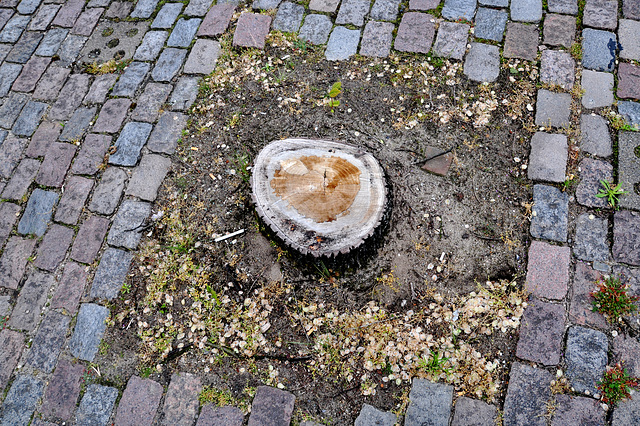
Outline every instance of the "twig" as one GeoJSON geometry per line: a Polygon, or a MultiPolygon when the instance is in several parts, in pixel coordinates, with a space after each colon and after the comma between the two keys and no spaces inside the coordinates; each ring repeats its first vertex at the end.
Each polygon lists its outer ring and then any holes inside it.
{"type": "Polygon", "coordinates": [[[214,240],[216,242],[220,242],[233,237],[241,234],[245,232],[245,229],[241,229],[239,230],[219,237],[214,240]]]}

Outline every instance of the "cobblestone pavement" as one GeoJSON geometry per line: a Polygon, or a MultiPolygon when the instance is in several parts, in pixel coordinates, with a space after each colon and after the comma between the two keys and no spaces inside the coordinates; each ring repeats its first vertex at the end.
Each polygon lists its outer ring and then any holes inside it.
{"type": "MultiPolygon", "coordinates": [[[[192,0],[188,4],[142,0],[137,2],[97,0],[0,0],[0,424],[146,425],[153,424],[242,425],[243,413],[235,407],[198,406],[199,378],[186,372],[173,376],[167,389],[152,380],[132,376],[121,395],[117,389],[92,384],[81,394],[81,377],[98,350],[109,312],[107,305],[120,291],[161,183],[169,169],[176,144],[198,90],[198,78],[213,71],[220,48],[217,37],[231,30],[235,46],[263,48],[270,29],[297,33],[312,44],[325,44],[327,60],[344,60],[355,54],[385,58],[391,50],[444,55],[464,62],[464,75],[477,82],[494,82],[499,75],[501,57],[541,61],[540,82],[555,90],[539,89],[535,121],[541,130],[532,137],[528,173],[535,186],[526,286],[533,296],[524,316],[504,408],[461,396],[453,406],[453,387],[415,379],[404,425],[491,425],[501,409],[504,425],[640,424],[640,396],[622,403],[606,417],[595,387],[606,366],[623,359],[632,374],[640,376],[640,344],[635,337],[615,334],[602,316],[590,311],[589,294],[598,278],[611,273],[621,276],[637,296],[640,290],[640,133],[624,130],[614,133],[602,113],[612,106],[631,124],[640,125],[640,0],[587,0],[583,10],[575,0],[514,0],[411,0],[407,3],[400,0],[311,0],[308,6],[279,0],[255,0],[252,12],[243,12],[232,29],[229,24],[240,7],[232,1],[192,0]],[[603,199],[595,197],[601,179],[611,181],[616,175],[629,191],[617,212],[607,208],[603,199]],[[80,62],[103,62],[114,57],[133,60],[122,74],[91,75],[74,65],[80,62]],[[568,158],[578,153],[585,152],[574,197],[553,184],[564,183],[568,158]],[[580,144],[570,146],[561,129],[570,126],[571,108],[582,108],[580,144]],[[550,386],[558,368],[565,370],[574,394],[552,396],[550,386]],[[572,105],[570,91],[579,84],[583,91],[581,105],[572,105]],[[583,57],[578,63],[567,49],[577,42],[583,57]],[[554,398],[555,411],[550,416],[548,401],[554,398]]],[[[296,397],[271,387],[258,387],[248,425],[289,424],[296,397]]],[[[397,417],[365,404],[356,425],[392,425],[397,417]]],[[[627,318],[635,331],[640,331],[640,319],[627,318]]]]}

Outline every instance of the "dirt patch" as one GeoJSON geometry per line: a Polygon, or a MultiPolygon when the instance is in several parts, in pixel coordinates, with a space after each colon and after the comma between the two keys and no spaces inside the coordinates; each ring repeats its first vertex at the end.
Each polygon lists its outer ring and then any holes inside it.
{"type": "MultiPolygon", "coordinates": [[[[392,325],[390,334],[420,327],[433,338],[459,345],[454,323],[473,296],[466,295],[487,281],[515,280],[516,285],[495,290],[506,300],[521,289],[525,269],[530,210],[531,188],[526,178],[526,166],[535,68],[512,62],[498,83],[478,86],[462,77],[461,64],[430,57],[405,55],[381,60],[357,57],[344,63],[328,63],[315,48],[278,36],[271,38],[264,51],[230,49],[225,39],[218,70],[207,80],[154,209],[164,214],[145,238],[131,276],[115,306],[105,349],[97,359],[103,380],[121,387],[131,374],[143,374],[167,384],[172,371],[197,372],[209,387],[229,391],[236,404],[250,399],[254,387],[262,383],[281,386],[297,395],[295,421],[311,418],[333,424],[352,424],[364,401],[384,410],[403,411],[410,386],[386,364],[370,368],[349,364],[350,351],[335,353],[335,365],[350,371],[332,371],[326,350],[319,358],[318,335],[334,315],[371,312],[392,325]],[[385,229],[351,257],[320,261],[297,255],[275,238],[258,219],[252,206],[248,181],[252,159],[268,142],[289,137],[304,137],[343,141],[372,152],[386,172],[392,201],[385,229]],[[454,161],[446,177],[429,174],[420,168],[431,146],[454,153],[454,161]],[[241,235],[216,243],[214,238],[244,228],[241,235]],[[309,332],[304,323],[319,318],[325,322],[309,332]],[[342,94],[327,96],[334,83],[342,82],[342,94]],[[217,329],[223,310],[231,321],[217,329]],[[425,316],[417,320],[409,317],[415,312],[425,316]],[[302,311],[301,306],[314,307],[312,313],[302,311]],[[433,314],[443,319],[430,323],[433,314]]],[[[516,324],[488,323],[461,334],[477,353],[479,362],[488,362],[498,387],[493,395],[464,384],[466,379],[450,380],[461,393],[499,400],[514,350],[516,324]],[[484,326],[496,330],[489,336],[481,330],[484,326]]],[[[425,345],[428,377],[444,379],[463,363],[454,360],[454,348],[425,345]]],[[[470,351],[465,362],[476,359],[470,351]]],[[[373,321],[365,326],[379,330],[373,321]]]]}

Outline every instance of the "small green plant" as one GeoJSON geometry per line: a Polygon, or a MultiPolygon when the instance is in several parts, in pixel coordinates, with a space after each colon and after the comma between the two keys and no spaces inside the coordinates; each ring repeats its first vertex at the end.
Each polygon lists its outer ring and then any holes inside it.
{"type": "Polygon", "coordinates": [[[606,196],[608,202],[611,207],[616,208],[619,201],[618,197],[623,194],[627,194],[628,192],[623,190],[621,182],[615,185],[604,180],[600,180],[601,185],[603,186],[595,196],[599,198],[605,198],[606,196]]]}
{"type": "Polygon", "coordinates": [[[251,174],[250,170],[251,166],[250,167],[251,161],[250,156],[246,153],[237,153],[234,160],[236,174],[246,183],[249,183],[251,174]]]}
{"type": "Polygon", "coordinates": [[[428,373],[435,376],[440,375],[441,373],[450,374],[452,369],[444,367],[449,358],[445,357],[440,353],[432,349],[430,355],[429,359],[422,357],[418,363],[419,367],[424,370],[428,373]]]}
{"type": "Polygon", "coordinates": [[[576,43],[573,43],[570,49],[570,52],[574,59],[578,60],[582,60],[583,53],[582,48],[582,44],[578,42],[574,42],[576,43]]]}
{"type": "Polygon", "coordinates": [[[108,61],[101,64],[93,63],[88,65],[86,69],[86,73],[98,75],[113,73],[122,73],[132,60],[126,60],[116,61],[114,58],[108,61]]]}
{"type": "Polygon", "coordinates": [[[222,406],[231,405],[235,402],[230,391],[226,390],[222,390],[209,386],[205,386],[199,395],[199,401],[201,405],[212,403],[217,406],[222,406]]]}
{"type": "Polygon", "coordinates": [[[144,379],[149,378],[154,371],[155,371],[153,367],[149,366],[142,366],[140,369],[140,377],[144,379]]]}
{"type": "Polygon", "coordinates": [[[609,321],[613,323],[623,316],[634,312],[638,309],[634,303],[640,298],[637,296],[632,296],[628,294],[628,286],[624,285],[619,278],[611,276],[606,278],[602,281],[597,281],[598,289],[590,294],[594,299],[592,302],[593,310],[601,313],[606,316],[609,321]]]}
{"type": "Polygon", "coordinates": [[[342,94],[341,86],[341,82],[337,81],[339,82],[334,83],[329,91],[328,90],[327,96],[329,99],[328,105],[331,109],[332,114],[334,112],[334,108],[339,106],[340,105],[340,101],[334,98],[336,98],[341,92],[342,94]]]}
{"type": "Polygon", "coordinates": [[[6,324],[9,318],[8,316],[3,316],[5,317],[0,317],[0,331],[5,329],[6,328],[6,324]]]}
{"type": "Polygon", "coordinates": [[[129,294],[131,290],[131,283],[127,281],[123,283],[122,290],[121,290],[123,295],[125,294],[129,294]]]}
{"type": "Polygon", "coordinates": [[[569,189],[576,183],[575,180],[575,175],[571,174],[568,176],[567,176],[565,180],[562,184],[562,191],[565,192],[569,189]]]}
{"type": "Polygon", "coordinates": [[[613,366],[607,366],[607,367],[602,380],[598,384],[597,388],[602,392],[602,401],[608,404],[617,405],[618,402],[622,400],[630,397],[630,388],[638,388],[638,378],[629,375],[621,363],[618,363],[613,366]]]}
{"type": "Polygon", "coordinates": [[[302,39],[296,39],[293,44],[294,49],[299,50],[300,50],[302,54],[306,53],[309,47],[309,43],[306,40],[302,39]]]}

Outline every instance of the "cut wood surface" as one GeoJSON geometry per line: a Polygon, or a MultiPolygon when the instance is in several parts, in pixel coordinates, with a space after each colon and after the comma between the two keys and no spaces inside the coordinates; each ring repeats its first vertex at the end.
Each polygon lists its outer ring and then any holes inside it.
{"type": "Polygon", "coordinates": [[[258,213],[269,227],[290,246],[303,253],[315,256],[333,256],[339,253],[346,253],[362,244],[380,224],[386,205],[386,185],[383,171],[376,159],[370,154],[354,146],[332,141],[305,139],[287,139],[270,143],[261,151],[256,159],[251,180],[253,197],[258,213]]]}

